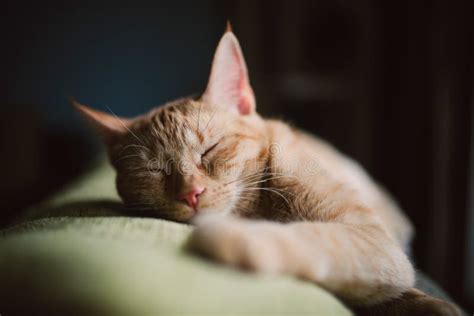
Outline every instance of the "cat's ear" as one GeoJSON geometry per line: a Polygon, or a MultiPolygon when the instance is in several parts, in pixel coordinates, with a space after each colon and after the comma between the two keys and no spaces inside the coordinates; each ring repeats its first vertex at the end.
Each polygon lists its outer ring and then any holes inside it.
{"type": "Polygon", "coordinates": [[[227,30],[222,37],[216,50],[213,61],[210,76],[207,87],[201,99],[207,103],[220,106],[224,106],[243,115],[252,114],[255,110],[255,99],[253,91],[249,81],[247,69],[245,61],[238,41],[228,24],[227,30]]]}
{"type": "Polygon", "coordinates": [[[91,108],[87,106],[81,104],[73,98],[69,98],[71,104],[92,127],[96,130],[106,144],[107,145],[112,145],[122,136],[127,133],[128,129],[131,124],[132,120],[124,118],[121,118],[113,114],[108,114],[91,108]]]}

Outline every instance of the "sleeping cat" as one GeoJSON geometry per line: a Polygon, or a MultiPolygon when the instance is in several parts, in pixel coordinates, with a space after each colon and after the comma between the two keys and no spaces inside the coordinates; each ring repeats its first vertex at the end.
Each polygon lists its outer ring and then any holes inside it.
{"type": "Polygon", "coordinates": [[[389,195],[373,182],[357,163],[341,154],[328,143],[277,120],[264,119],[257,114],[254,94],[250,84],[243,55],[235,36],[229,28],[221,39],[216,50],[206,90],[199,99],[184,98],[154,109],[148,113],[129,120],[91,109],[72,100],[73,104],[98,132],[106,145],[111,162],[117,172],[116,181],[118,192],[129,209],[176,221],[194,223],[196,227],[189,241],[189,248],[215,260],[234,266],[265,273],[288,274],[313,282],[330,291],[362,313],[403,314],[458,315],[458,310],[453,305],[429,296],[413,288],[415,280],[414,269],[406,255],[413,232],[412,225],[389,195]]]}

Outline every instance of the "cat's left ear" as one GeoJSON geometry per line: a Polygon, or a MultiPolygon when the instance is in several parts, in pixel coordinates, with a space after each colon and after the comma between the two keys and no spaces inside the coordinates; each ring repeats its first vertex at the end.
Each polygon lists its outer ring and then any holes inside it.
{"type": "Polygon", "coordinates": [[[210,76],[207,87],[201,99],[207,103],[219,106],[223,106],[242,115],[247,115],[253,113],[256,105],[253,91],[249,81],[247,69],[245,61],[238,41],[228,24],[227,30],[222,37],[216,50],[213,61],[210,76]]]}
{"type": "Polygon", "coordinates": [[[69,100],[71,104],[82,116],[96,131],[100,136],[104,142],[109,148],[115,145],[118,140],[129,131],[129,128],[134,120],[130,119],[117,117],[115,114],[108,114],[91,108],[87,106],[81,104],[70,96],[69,100]]]}

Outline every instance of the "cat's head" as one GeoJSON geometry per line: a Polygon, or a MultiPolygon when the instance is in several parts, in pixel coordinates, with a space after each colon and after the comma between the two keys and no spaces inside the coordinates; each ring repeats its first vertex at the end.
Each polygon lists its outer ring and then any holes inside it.
{"type": "Polygon", "coordinates": [[[111,161],[117,172],[117,188],[120,195],[130,209],[144,211],[157,216],[179,221],[187,221],[197,214],[216,212],[228,213],[233,210],[243,212],[256,200],[257,191],[252,189],[260,178],[260,174],[265,166],[268,154],[268,139],[263,121],[256,112],[254,95],[250,85],[245,62],[237,38],[228,29],[221,39],[216,50],[208,83],[205,91],[199,99],[186,98],[168,103],[136,118],[120,118],[115,115],[97,111],[73,101],[71,102],[101,136],[106,146],[111,161]]]}

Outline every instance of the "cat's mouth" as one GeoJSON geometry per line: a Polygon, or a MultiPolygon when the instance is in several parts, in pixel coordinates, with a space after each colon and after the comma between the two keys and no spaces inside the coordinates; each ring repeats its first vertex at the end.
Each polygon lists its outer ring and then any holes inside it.
{"type": "MultiPolygon", "coordinates": [[[[130,203],[126,202],[125,207],[126,213],[135,216],[151,217],[189,224],[192,223],[195,218],[201,215],[206,214],[225,212],[233,202],[228,199],[223,199],[227,202],[217,203],[207,193],[209,192],[203,193],[198,202],[190,205],[181,201],[176,200],[161,204],[147,204],[145,208],[143,203],[130,203]]],[[[222,200],[217,198],[218,202],[222,200]]]]}
{"type": "Polygon", "coordinates": [[[189,205],[182,203],[176,203],[173,208],[173,209],[168,212],[164,212],[166,217],[171,220],[181,222],[187,223],[191,223],[195,218],[201,215],[206,214],[215,213],[219,211],[220,209],[211,203],[206,199],[201,198],[197,204],[193,205],[189,205]]]}

